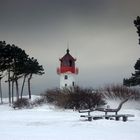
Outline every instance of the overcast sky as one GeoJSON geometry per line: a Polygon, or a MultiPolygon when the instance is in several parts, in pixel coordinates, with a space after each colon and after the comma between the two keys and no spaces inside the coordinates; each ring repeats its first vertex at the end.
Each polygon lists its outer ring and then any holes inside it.
{"type": "Polygon", "coordinates": [[[140,47],[138,44],[138,36],[136,32],[136,29],[133,24],[133,20],[139,15],[140,17],[140,0],[0,0],[0,40],[4,40],[8,43],[17,45],[26,51],[29,55],[38,59],[39,63],[43,65],[45,70],[45,75],[38,77],[34,77],[34,81],[32,86],[34,93],[38,93],[42,92],[48,88],[59,87],[59,77],[56,73],[56,69],[59,65],[59,58],[64,55],[69,44],[70,53],[77,58],[76,64],[79,69],[79,74],[76,79],[78,85],[86,87],[94,87],[96,88],[104,86],[105,84],[122,83],[123,79],[131,76],[131,73],[135,71],[133,67],[140,54],[140,47]]]}

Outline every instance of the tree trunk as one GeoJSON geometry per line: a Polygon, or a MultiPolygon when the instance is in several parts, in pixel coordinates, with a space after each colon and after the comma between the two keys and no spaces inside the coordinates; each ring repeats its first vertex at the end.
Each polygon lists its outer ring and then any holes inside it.
{"type": "Polygon", "coordinates": [[[17,77],[15,81],[16,85],[16,95],[18,101],[19,98],[19,89],[18,84],[18,80],[17,77]]]}
{"type": "Polygon", "coordinates": [[[26,74],[24,77],[22,86],[21,91],[21,98],[22,100],[23,91],[25,83],[26,78],[26,74]]]}
{"type": "Polygon", "coordinates": [[[15,76],[13,72],[13,76],[11,80],[12,82],[12,88],[11,92],[12,100],[12,104],[14,101],[14,86],[15,76]]]}
{"type": "Polygon", "coordinates": [[[0,93],[1,101],[1,105],[3,103],[2,96],[2,90],[1,81],[1,77],[0,80],[0,93]]]}
{"type": "Polygon", "coordinates": [[[8,84],[9,96],[9,104],[11,104],[11,88],[10,75],[10,68],[8,71],[8,84]]]}
{"type": "Polygon", "coordinates": [[[32,77],[32,75],[31,73],[28,79],[28,87],[29,99],[31,99],[31,86],[30,82],[32,77]]]}
{"type": "Polygon", "coordinates": [[[12,104],[14,101],[14,80],[12,80],[12,104]]]}

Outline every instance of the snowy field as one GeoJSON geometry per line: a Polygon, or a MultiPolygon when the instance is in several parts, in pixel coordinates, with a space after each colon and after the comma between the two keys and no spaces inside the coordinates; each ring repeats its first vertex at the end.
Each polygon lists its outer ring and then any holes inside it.
{"type": "MultiPolygon", "coordinates": [[[[136,116],[132,118],[129,118],[127,122],[111,120],[98,120],[90,122],[86,121],[85,120],[84,118],[80,118],[80,114],[71,110],[64,110],[56,108],[52,106],[46,105],[32,109],[29,109],[15,110],[9,107],[8,104],[0,105],[0,140],[136,140],[140,139],[140,111],[138,106],[136,103],[130,102],[132,103],[127,103],[124,107],[119,113],[133,114],[136,116]]],[[[116,106],[119,103],[117,103],[111,100],[110,105],[116,106]]],[[[100,112],[96,112],[97,115],[100,112]]]]}

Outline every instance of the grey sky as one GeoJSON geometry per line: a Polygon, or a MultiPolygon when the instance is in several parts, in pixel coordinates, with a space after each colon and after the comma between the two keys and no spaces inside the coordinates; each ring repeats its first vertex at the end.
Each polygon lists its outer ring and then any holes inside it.
{"type": "Polygon", "coordinates": [[[56,73],[56,69],[59,65],[59,57],[63,56],[67,47],[67,42],[69,42],[70,53],[77,58],[77,67],[79,67],[79,74],[76,79],[78,84],[82,86],[93,87],[97,87],[112,83],[122,83],[123,77],[129,77],[134,70],[133,66],[140,55],[140,47],[138,44],[138,37],[136,33],[136,30],[133,24],[133,20],[140,14],[140,0],[0,0],[0,40],[4,40],[8,43],[14,44],[26,50],[26,51],[30,56],[34,56],[44,66],[46,74],[41,77],[34,77],[33,88],[34,92],[41,92],[48,88],[57,87],[59,86],[59,77],[56,73]]]}

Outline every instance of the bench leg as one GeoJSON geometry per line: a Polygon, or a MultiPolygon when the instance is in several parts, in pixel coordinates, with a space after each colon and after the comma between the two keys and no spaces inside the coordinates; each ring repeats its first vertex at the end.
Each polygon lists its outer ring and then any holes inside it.
{"type": "Polygon", "coordinates": [[[116,116],[118,117],[115,117],[116,121],[119,121],[120,117],[116,116]]]}
{"type": "Polygon", "coordinates": [[[92,117],[90,115],[88,118],[88,121],[92,121],[92,117]]]}
{"type": "Polygon", "coordinates": [[[104,118],[108,120],[109,118],[110,117],[106,117],[104,118]]]}
{"type": "Polygon", "coordinates": [[[123,120],[125,123],[128,119],[128,117],[127,116],[123,116],[123,120]]]}

